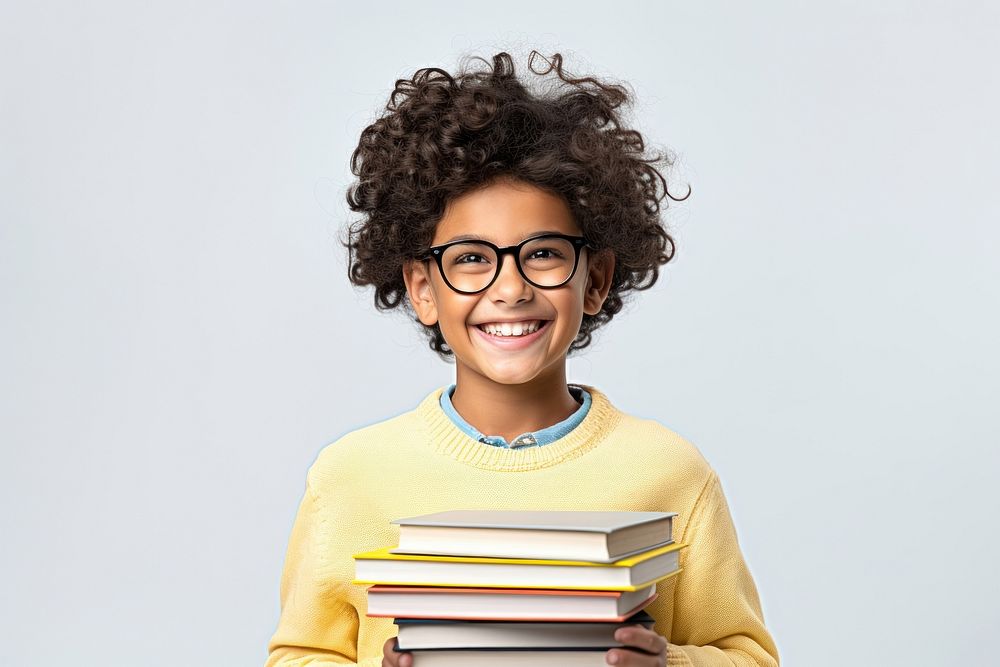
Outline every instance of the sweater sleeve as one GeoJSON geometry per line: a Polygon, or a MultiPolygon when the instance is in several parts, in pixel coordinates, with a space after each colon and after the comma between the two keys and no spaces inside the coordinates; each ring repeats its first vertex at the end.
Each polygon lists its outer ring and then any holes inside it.
{"type": "Polygon", "coordinates": [[[682,551],[682,563],[674,599],[674,622],[671,633],[667,665],[691,667],[726,666],[757,666],[778,667],[779,657],[775,643],[765,626],[757,589],[739,548],[735,528],[717,474],[712,471],[694,506],[683,539],[689,546],[682,551]]]}
{"type": "Polygon", "coordinates": [[[348,601],[324,589],[317,575],[317,559],[316,538],[318,527],[317,516],[318,500],[308,480],[296,515],[286,553],[280,586],[280,616],[277,629],[268,645],[269,655],[264,667],[324,667],[348,665],[359,667],[381,667],[382,656],[357,662],[357,642],[359,622],[357,611],[348,601]]]}

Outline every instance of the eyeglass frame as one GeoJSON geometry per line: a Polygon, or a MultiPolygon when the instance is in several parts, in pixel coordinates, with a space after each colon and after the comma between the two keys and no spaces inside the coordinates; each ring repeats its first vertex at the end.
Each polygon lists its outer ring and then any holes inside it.
{"type": "Polygon", "coordinates": [[[488,241],[481,239],[462,239],[429,247],[428,251],[417,259],[425,261],[435,259],[441,276],[447,286],[458,294],[469,295],[478,294],[488,289],[498,278],[502,269],[504,256],[512,253],[518,273],[529,284],[540,289],[557,289],[567,284],[575,275],[578,268],[581,251],[585,247],[594,248],[585,237],[554,233],[547,233],[527,238],[515,245],[500,247],[488,241]],[[484,245],[492,249],[496,253],[497,263],[493,278],[482,288],[472,292],[460,290],[453,286],[448,279],[443,267],[443,255],[445,250],[452,245],[475,243],[484,245]],[[568,277],[562,282],[557,285],[539,285],[526,276],[520,260],[520,251],[527,243],[548,238],[558,238],[570,241],[574,249],[574,265],[568,277]]]}

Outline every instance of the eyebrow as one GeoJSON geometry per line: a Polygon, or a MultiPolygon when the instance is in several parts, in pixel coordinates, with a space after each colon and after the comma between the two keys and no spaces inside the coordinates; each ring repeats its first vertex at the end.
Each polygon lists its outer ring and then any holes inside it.
{"type": "MultiPolygon", "coordinates": [[[[442,242],[442,244],[468,240],[473,241],[492,241],[489,239],[468,234],[453,237],[446,241],[442,242]]],[[[523,238],[531,238],[542,235],[551,234],[563,234],[564,232],[557,230],[541,230],[532,233],[528,236],[523,238]]]]}

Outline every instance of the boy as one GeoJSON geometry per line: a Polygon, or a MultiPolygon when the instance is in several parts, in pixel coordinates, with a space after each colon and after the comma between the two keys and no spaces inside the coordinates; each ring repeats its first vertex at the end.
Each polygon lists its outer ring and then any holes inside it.
{"type": "Polygon", "coordinates": [[[393,619],[366,617],[365,588],[353,585],[353,554],[396,543],[391,519],[457,508],[676,511],[675,538],[690,545],[681,554],[681,573],[657,583],[658,598],[645,609],[657,620],[652,630],[637,626],[618,630],[625,648],[608,650],[606,662],[620,666],[778,664],[777,649],[764,624],[756,587],[742,556],[718,477],[693,445],[662,425],[623,413],[596,387],[566,384],[566,354],[589,345],[591,332],[620,312],[625,291],[650,287],[673,254],[673,242],[658,217],[662,177],[644,154],[641,135],[622,128],[616,109],[628,99],[623,88],[565,74],[557,53],[550,68],[570,90],[555,96],[534,96],[515,78],[510,55],[501,52],[485,72],[463,72],[458,78],[432,67],[398,83],[383,116],[364,131],[351,165],[359,180],[347,197],[352,209],[365,216],[350,229],[351,281],[375,287],[377,308],[410,307],[438,353],[456,361],[456,382],[429,393],[414,410],[348,434],[323,450],[311,468],[288,548],[281,586],[282,614],[269,648],[268,666],[354,664],[411,667],[414,656],[392,650],[393,619]]]}

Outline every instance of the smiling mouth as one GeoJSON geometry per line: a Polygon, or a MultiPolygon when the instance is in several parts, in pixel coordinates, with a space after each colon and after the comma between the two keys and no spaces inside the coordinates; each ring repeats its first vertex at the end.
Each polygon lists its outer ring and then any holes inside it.
{"type": "Polygon", "coordinates": [[[514,338],[526,336],[536,332],[544,328],[549,324],[550,320],[525,320],[525,321],[510,323],[487,323],[476,325],[476,327],[488,335],[500,338],[514,338]]]}

